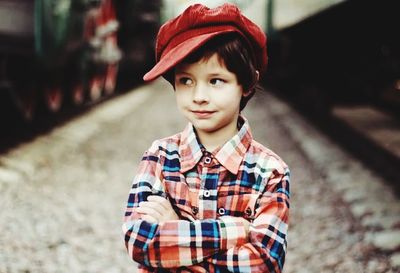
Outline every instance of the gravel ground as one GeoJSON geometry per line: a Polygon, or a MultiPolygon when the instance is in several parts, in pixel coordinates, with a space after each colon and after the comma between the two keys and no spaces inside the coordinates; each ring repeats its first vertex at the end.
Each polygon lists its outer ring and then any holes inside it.
{"type": "MultiPolygon", "coordinates": [[[[0,273],[29,272],[35,273],[72,272],[135,272],[135,264],[126,256],[121,230],[122,216],[132,177],[143,152],[154,139],[170,135],[182,129],[186,123],[176,111],[172,92],[165,82],[159,81],[100,105],[85,115],[76,119],[29,143],[24,144],[0,156],[0,224],[1,228],[0,247],[0,273]]],[[[380,179],[372,174],[357,161],[328,141],[300,117],[274,97],[267,93],[259,93],[245,111],[257,140],[273,149],[290,165],[292,172],[292,196],[288,254],[284,272],[399,272],[398,254],[400,243],[396,244],[400,226],[398,210],[398,201],[380,179]],[[386,196],[378,201],[381,209],[376,210],[375,196],[377,192],[386,196]],[[396,242],[388,248],[388,242],[396,242]]]]}

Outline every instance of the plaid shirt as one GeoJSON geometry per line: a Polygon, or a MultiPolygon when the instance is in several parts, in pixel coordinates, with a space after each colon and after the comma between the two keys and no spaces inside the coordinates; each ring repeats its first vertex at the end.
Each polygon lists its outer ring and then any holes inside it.
{"type": "Polygon", "coordinates": [[[193,127],[190,123],[182,133],[154,142],[150,149],[146,151],[140,164],[130,192],[123,227],[126,247],[130,256],[139,263],[139,272],[281,272],[285,259],[288,224],[289,196],[289,170],[286,164],[273,152],[253,140],[248,123],[245,119],[241,117],[242,125],[238,133],[222,147],[212,153],[207,152],[197,140],[193,127]],[[148,195],[159,195],[168,198],[180,219],[159,224],[152,224],[141,219],[135,210],[142,201],[146,200],[148,195]],[[243,217],[251,223],[248,234],[238,217],[243,217]],[[220,217],[226,215],[235,217],[220,217]]]}

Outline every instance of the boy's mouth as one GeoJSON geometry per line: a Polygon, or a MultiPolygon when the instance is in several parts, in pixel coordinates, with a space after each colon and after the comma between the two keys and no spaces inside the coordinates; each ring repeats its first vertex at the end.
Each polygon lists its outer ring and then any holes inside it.
{"type": "Polygon", "coordinates": [[[191,110],[191,111],[196,117],[201,118],[207,118],[209,117],[217,111],[213,111],[197,110],[191,110]]]}

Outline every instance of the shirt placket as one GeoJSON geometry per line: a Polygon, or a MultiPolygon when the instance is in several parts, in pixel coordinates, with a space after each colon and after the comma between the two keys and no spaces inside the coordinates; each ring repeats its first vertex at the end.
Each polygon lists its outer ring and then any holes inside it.
{"type": "Polygon", "coordinates": [[[215,219],[217,211],[217,199],[218,195],[217,191],[219,175],[219,165],[212,155],[211,153],[205,152],[200,162],[200,169],[201,173],[200,177],[201,179],[201,183],[199,191],[199,219],[215,219]]]}

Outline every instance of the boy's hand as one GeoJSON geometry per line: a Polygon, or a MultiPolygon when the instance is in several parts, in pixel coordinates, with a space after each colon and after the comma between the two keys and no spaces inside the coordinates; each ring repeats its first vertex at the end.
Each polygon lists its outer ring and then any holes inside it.
{"type": "Polygon", "coordinates": [[[166,221],[173,220],[179,220],[178,216],[173,209],[169,201],[165,198],[160,196],[155,195],[151,195],[147,197],[147,201],[141,202],[138,207],[136,211],[141,214],[141,219],[146,221],[152,223],[160,224],[166,221]]]}

